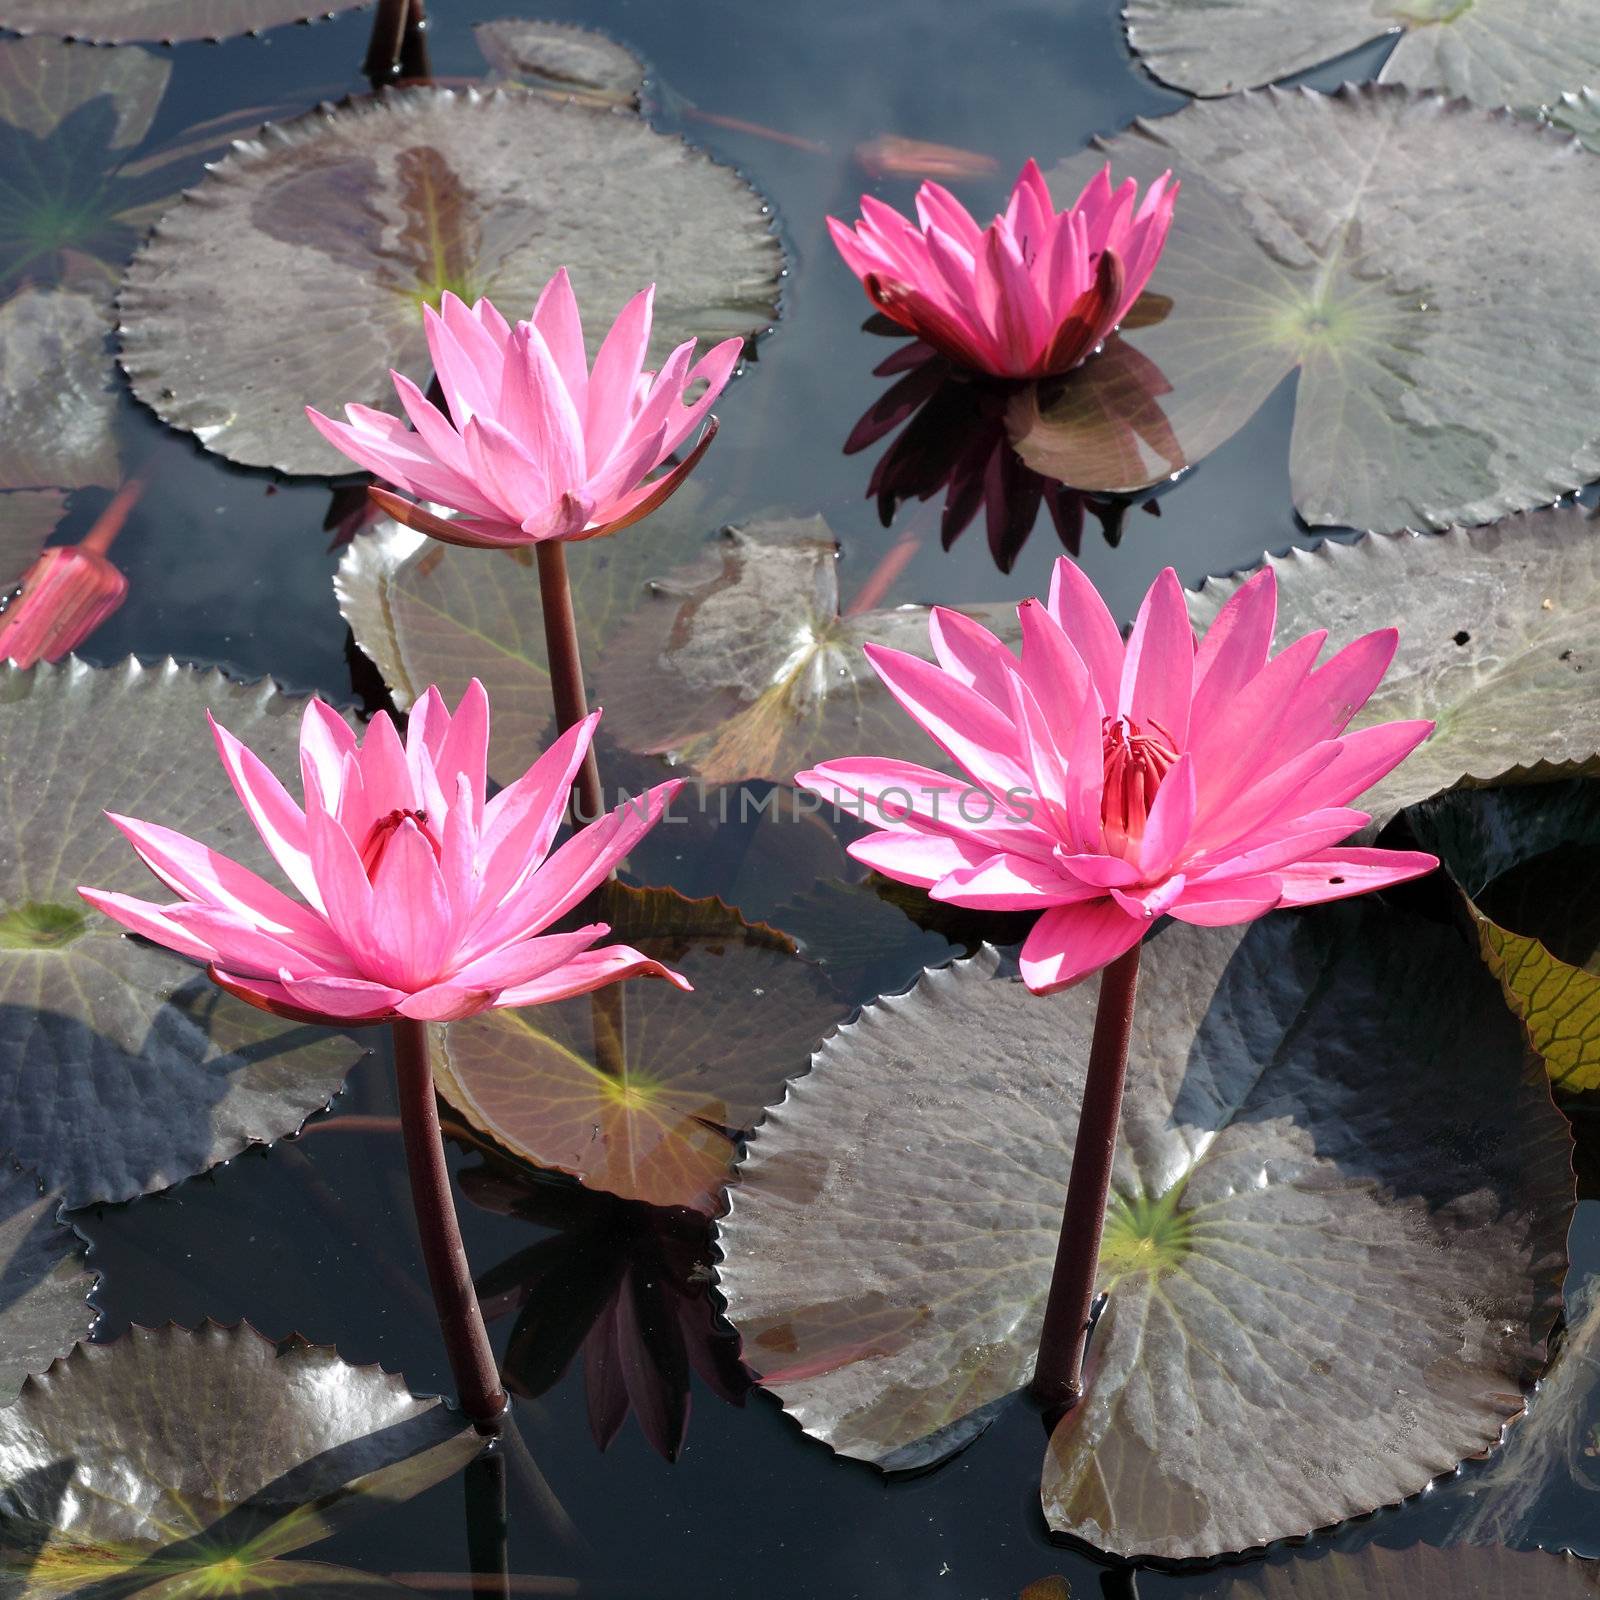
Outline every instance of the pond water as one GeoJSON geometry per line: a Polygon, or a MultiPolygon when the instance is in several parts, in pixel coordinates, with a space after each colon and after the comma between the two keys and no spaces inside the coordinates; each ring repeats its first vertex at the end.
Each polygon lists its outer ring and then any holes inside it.
{"type": "MultiPolygon", "coordinates": [[[[711,1246],[690,1221],[664,1240],[627,1208],[506,1179],[478,1153],[455,1152],[468,1252],[497,1314],[490,1331],[504,1348],[524,1298],[545,1308],[515,1334],[512,1370],[537,1396],[516,1401],[520,1426],[544,1482],[510,1463],[508,1564],[514,1593],[679,1597],[758,1591],[765,1596],[1007,1600],[1050,1573],[1065,1576],[1074,1596],[1201,1593],[1206,1574],[1117,1570],[1049,1536],[1037,1505],[1041,1419],[1019,1399],[967,1450],[932,1472],[888,1479],[809,1440],[759,1391],[735,1407],[686,1366],[685,1336],[704,1365],[718,1360],[703,1277],[711,1246]],[[630,1416],[602,1454],[592,1433],[579,1342],[623,1272],[645,1305],[668,1399],[686,1386],[693,1406],[679,1458],[665,1461],[630,1416]]],[[[606,29],[649,61],[654,118],[737,167],[772,202],[788,261],[781,319],[718,406],[723,429],[697,474],[708,503],[725,516],[821,513],[841,545],[841,589],[848,597],[908,536],[915,544],[887,596],[893,602],[1008,600],[1043,592],[1061,545],[1045,514],[1003,573],[977,520],[946,551],[939,540],[939,501],[901,505],[885,528],[866,486],[881,446],[845,455],[850,430],[887,385],[871,371],[890,347],[861,328],[870,308],[826,237],[826,215],[852,216],[863,188],[906,210],[917,178],[867,176],[853,151],[886,133],[992,156],[995,172],[958,183],[978,215],[998,204],[1027,155],[1049,165],[1095,137],[1186,104],[1133,61],[1110,0],[899,0],[671,6],[636,0],[540,5],[537,15],[606,29]]],[[[377,1044],[331,1112],[293,1141],[250,1153],[161,1195],[74,1214],[99,1275],[97,1339],[139,1324],[245,1319],[274,1339],[295,1333],[402,1373],[418,1393],[451,1389],[414,1242],[384,1046],[377,1044]]],[[[328,483],[234,469],[161,423],[123,390],[115,422],[123,461],[149,485],[115,546],[130,597],[82,651],[94,663],[168,655],[370,707],[382,688],[357,654],[334,598],[328,483]]],[[[1115,543],[1087,516],[1078,558],[1121,617],[1166,564],[1188,583],[1330,535],[1296,520],[1287,472],[1293,377],[1233,439],[1177,481],[1126,506],[1115,543]]],[[[225,43],[176,46],[151,145],[246,107],[291,109],[358,91],[369,18],[361,13],[225,43]]],[[[316,1557],[412,1579],[433,1593],[464,1592],[475,1480],[451,1480],[318,1546],[316,1557]]],[[[810,887],[810,858],[735,824],[698,832],[670,866],[670,882],[762,915],[810,887]]],[[[1485,1469],[1469,1465],[1454,1482],[1339,1533],[1337,1544],[1448,1542],[1485,1469]]],[[[429,35],[436,77],[451,82],[483,74],[470,23],[508,14],[507,0],[440,2],[429,35]]],[[[1549,1496],[1520,1528],[1521,1541],[1600,1556],[1592,1496],[1572,1486],[1549,1496]]],[[[1581,1202],[1568,1301],[1600,1265],[1596,1212],[1581,1202]]],[[[1374,45],[1308,78],[1318,88],[1376,72],[1385,49],[1374,45]]],[[[80,538],[105,502],[91,489],[75,494],[59,538],[80,538]]],[[[881,993],[909,985],[923,958],[911,952],[874,978],[881,993]]]]}

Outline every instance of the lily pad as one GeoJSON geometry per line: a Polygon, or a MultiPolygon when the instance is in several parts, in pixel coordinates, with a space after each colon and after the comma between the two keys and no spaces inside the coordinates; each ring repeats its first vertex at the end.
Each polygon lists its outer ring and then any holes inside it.
{"type": "MultiPolygon", "coordinates": [[[[0,123],[45,139],[72,113],[101,98],[108,100],[113,113],[108,148],[127,150],[141,142],[152,125],[170,76],[171,62],[148,52],[134,49],[110,52],[66,44],[49,38],[0,41],[0,123]]],[[[0,0],[0,26],[23,32],[5,13],[15,9],[0,0]]],[[[58,15],[64,8],[51,0],[50,9],[58,15]]],[[[106,10],[106,0],[97,0],[97,10],[106,10]]]]}
{"type": "MultiPolygon", "coordinates": [[[[1359,805],[1379,819],[1451,787],[1553,778],[1600,767],[1600,701],[1591,669],[1600,664],[1600,523],[1580,506],[1567,506],[1510,518],[1494,526],[1421,535],[1369,536],[1350,545],[1332,542],[1268,559],[1279,580],[1278,648],[1316,628],[1327,628],[1337,644],[1370,630],[1395,625],[1401,634],[1394,664],[1353,725],[1358,726],[1400,718],[1432,718],[1439,724],[1433,736],[1389,777],[1361,796],[1359,805]]],[[[1197,628],[1208,627],[1240,579],[1207,580],[1189,599],[1197,628]]]]}
{"type": "MultiPolygon", "coordinates": [[[[1244,930],[1173,927],[1146,944],[1122,1132],[1099,1279],[1108,1301],[1095,1329],[1087,1397],[1056,1429],[1046,1455],[1041,1499],[1049,1526],[1121,1555],[1199,1558],[1301,1534],[1398,1500],[1496,1442],[1538,1369],[1558,1310],[1573,1195],[1570,1133],[1495,986],[1452,930],[1358,901],[1313,915],[1277,914],[1244,930]]],[[[1005,975],[992,951],[924,977],[909,995],[879,1002],[830,1039],[753,1137],[721,1231],[721,1286],[750,1363],[806,1431],[840,1451],[892,1469],[928,1465],[966,1442],[1030,1375],[1049,1283],[1095,1010],[1093,985],[1040,1000],[1005,975]]]]}
{"type": "Polygon", "coordinates": [[[79,884],[148,895],[154,881],[101,811],[125,812],[188,831],[265,875],[275,871],[210,746],[204,717],[209,708],[288,782],[297,764],[297,708],[268,683],[247,687],[170,662],[97,670],[71,658],[59,665],[0,670],[0,882],[0,1100],[7,1108],[0,1146],[65,1192],[68,1205],[119,1200],[164,1187],[235,1155],[248,1144],[287,1136],[333,1096],[363,1050],[348,1036],[277,1020],[220,992],[194,964],[130,936],[80,901],[79,884]]]}
{"type": "MultiPolygon", "coordinates": [[[[373,661],[399,707],[406,710],[430,684],[454,702],[474,676],[483,680],[495,709],[489,771],[502,784],[519,777],[545,747],[553,718],[539,585],[531,554],[452,548],[388,521],[351,541],[335,577],[335,593],[360,649],[373,661]]],[[[648,578],[701,548],[710,524],[702,498],[691,483],[631,537],[581,541],[568,549],[568,568],[580,645],[590,673],[604,641],[645,594],[648,578]]],[[[610,734],[609,716],[602,723],[602,735],[610,734]]]]}
{"type": "Polygon", "coordinates": [[[1544,107],[1566,90],[1600,80],[1600,41],[1587,0],[1326,0],[1310,8],[1296,0],[1225,0],[1219,4],[1197,4],[1195,0],[1127,0],[1124,12],[1130,44],[1154,76],[1173,86],[1202,96],[1226,95],[1305,71],[1383,37],[1399,34],[1378,81],[1441,90],[1489,106],[1544,107]]]}
{"type": "Polygon", "coordinates": [[[22,34],[39,34],[100,44],[123,44],[142,41],[168,43],[196,40],[217,40],[357,9],[370,4],[372,0],[0,0],[0,26],[22,34]]]}
{"type": "MultiPolygon", "coordinates": [[[[643,607],[615,630],[595,672],[609,736],[639,753],[667,755],[677,767],[717,784],[764,776],[784,783],[821,752],[857,751],[927,761],[932,750],[925,735],[900,711],[872,669],[861,647],[869,641],[928,656],[928,608],[911,606],[841,615],[835,540],[820,517],[724,529],[721,544],[694,565],[652,583],[643,607]]],[[[1021,641],[1014,606],[998,603],[959,608],[1013,644],[1021,641]]]]}
{"type": "Polygon", "coordinates": [[[487,294],[510,316],[526,315],[553,270],[565,264],[588,317],[591,350],[626,300],[653,279],[657,284],[652,352],[657,361],[684,338],[756,334],[773,321],[781,257],[767,207],[738,174],[642,120],[512,89],[485,92],[421,87],[318,110],[237,144],[161,222],[128,271],[121,296],[123,363],[136,394],[166,420],[232,461],[297,473],[343,474],[350,464],[305,422],[305,405],[339,416],[350,401],[397,409],[389,369],[424,376],[430,365],[419,306],[451,290],[470,300],[487,294]]]}
{"type": "MultiPolygon", "coordinates": [[[[1347,86],[1336,95],[1260,90],[1141,123],[1049,175],[1053,191],[1065,192],[1108,158],[1117,172],[1148,179],[1171,166],[1184,190],[1151,290],[1172,302],[1168,316],[1121,336],[1171,387],[1158,403],[1180,451],[1191,462],[1247,420],[1278,381],[1299,373],[1290,465],[1295,507],[1308,522],[1386,530],[1484,521],[1550,501],[1600,475],[1600,324],[1572,312],[1600,293],[1600,166],[1557,130],[1433,94],[1380,86],[1347,86]]],[[[1093,378],[1099,356],[1085,364],[1084,381],[1097,406],[1120,404],[1111,375],[1093,378]]],[[[1023,437],[1017,448],[1039,471],[1053,468],[1023,437]]]]}
{"type": "Polygon", "coordinates": [[[1223,1577],[1198,1592],[1206,1600],[1466,1600],[1496,1600],[1515,1595],[1537,1595],[1542,1600],[1589,1600],[1600,1591],[1600,1564],[1571,1555],[1483,1546],[1443,1549],[1420,1545],[1400,1550],[1372,1545],[1356,1552],[1332,1551],[1309,1557],[1292,1556],[1223,1577]]]}
{"type": "Polygon", "coordinates": [[[664,983],[632,982],[587,996],[518,1011],[489,1012],[439,1031],[434,1066],[440,1091],[465,1119],[500,1147],[535,1165],[572,1174],[587,1186],[650,1204],[713,1209],[736,1152],[735,1140],[846,1008],[818,969],[798,957],[786,936],[762,925],[751,925],[717,900],[691,901],[669,889],[638,890],[612,884],[584,906],[584,920],[609,922],[612,939],[628,943],[683,973],[696,988],[691,997],[664,983]]]}
{"type": "Polygon", "coordinates": [[[353,1518],[408,1499],[458,1470],[482,1449],[482,1440],[440,1401],[413,1398],[398,1375],[342,1362],[330,1346],[278,1345],[244,1325],[228,1328],[209,1323],[192,1332],[177,1326],[134,1329],[110,1345],[84,1345],[24,1386],[20,1400],[0,1413],[0,1589],[23,1598],[108,1593],[174,1598],[278,1590],[297,1596],[365,1587],[399,1595],[412,1591],[315,1563],[276,1563],[353,1518]]]}
{"type": "Polygon", "coordinates": [[[638,110],[646,76],[645,65],[630,49],[598,31],[569,24],[536,19],[510,18],[476,24],[473,35],[486,60],[496,71],[535,89],[596,104],[638,110]]]}
{"type": "Polygon", "coordinates": [[[0,1405],[9,1404],[26,1376],[44,1371],[54,1359],[67,1353],[79,1339],[87,1337],[96,1317],[86,1298],[96,1279],[81,1265],[80,1240],[71,1229],[56,1222],[61,1196],[41,1193],[35,1181],[23,1171],[0,1171],[0,1405]]]}
{"type": "Polygon", "coordinates": [[[66,495],[61,490],[21,490],[0,492],[0,594],[9,594],[62,518],[66,505],[66,495]]]}
{"type": "Polygon", "coordinates": [[[1600,151],[1600,90],[1586,87],[1575,93],[1563,95],[1560,103],[1551,109],[1550,118],[1557,127],[1576,135],[1591,151],[1600,151]]]}

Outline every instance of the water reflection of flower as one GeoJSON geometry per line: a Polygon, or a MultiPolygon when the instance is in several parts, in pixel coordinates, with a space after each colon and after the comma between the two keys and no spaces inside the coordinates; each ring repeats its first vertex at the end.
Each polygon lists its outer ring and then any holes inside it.
{"type": "Polygon", "coordinates": [[[687,1433],[691,1407],[691,1372],[722,1400],[741,1406],[753,1380],[740,1360],[738,1338],[722,1324],[710,1293],[711,1219],[689,1208],[645,1206],[498,1160],[462,1172],[461,1187],[475,1205],[556,1230],[479,1277],[478,1292],[488,1319],[516,1313],[504,1360],[503,1382],[515,1394],[537,1398],[557,1384],[581,1350],[589,1425],[598,1449],[607,1449],[631,1410],[650,1445],[668,1461],[675,1460],[687,1433]]]}
{"type": "MultiPolygon", "coordinates": [[[[875,376],[898,378],[859,419],[843,447],[852,456],[900,430],[875,466],[866,493],[877,501],[880,519],[887,528],[905,500],[927,501],[944,492],[940,543],[948,550],[982,509],[991,554],[1002,573],[1011,571],[1044,506],[1064,548],[1074,556],[1079,552],[1086,513],[1095,515],[1109,544],[1119,541],[1128,498],[1076,490],[1027,466],[1014,448],[1006,424],[1008,407],[1024,385],[963,372],[919,340],[901,346],[875,369],[875,376]]],[[[1143,509],[1159,515],[1153,499],[1143,509]]]]}

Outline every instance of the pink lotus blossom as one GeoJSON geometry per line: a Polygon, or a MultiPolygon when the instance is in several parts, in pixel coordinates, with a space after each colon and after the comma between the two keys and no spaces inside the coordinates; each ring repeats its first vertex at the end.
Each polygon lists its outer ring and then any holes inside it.
{"type": "Polygon", "coordinates": [[[893,879],[926,888],[932,898],[967,907],[1040,913],[1021,950],[1021,973],[1029,988],[1044,994],[1078,981],[1127,951],[1164,915],[1204,926],[1247,922],[1272,910],[1343,898],[1413,878],[1438,866],[1431,854],[1337,846],[1371,819],[1348,803],[1392,770],[1433,730],[1431,721],[1394,722],[1343,732],[1387,671],[1398,641],[1393,628],[1366,634],[1317,667],[1326,632],[1319,629],[1270,658],[1276,614],[1275,578],[1268,568],[1240,586],[1197,646],[1178,577],[1167,568],[1149,590],[1126,644],[1098,593],[1076,565],[1058,560],[1048,603],[1023,601],[1021,660],[985,628],[956,612],[935,607],[929,622],[937,664],[891,649],[866,646],[873,666],[896,699],[969,777],[969,782],[904,761],[857,758],[828,761],[797,779],[880,829],[850,846],[851,856],[893,879]]]}
{"type": "Polygon", "coordinates": [[[568,729],[517,781],[485,801],[490,706],[481,684],[473,680],[453,717],[433,687],[413,707],[403,744],[387,714],[376,715],[360,742],[342,718],[316,698],[306,703],[300,739],[304,810],[265,765],[228,731],[212,723],[217,748],[235,791],[299,900],[210,848],[159,824],[111,815],[150,870],[181,898],[165,906],[94,888],[79,889],[84,898],[132,931],[206,964],[215,982],[260,1008],[303,1020],[362,1025],[398,1017],[447,1022],[490,1008],[528,1006],[587,992],[618,979],[648,974],[690,987],[680,976],[624,944],[594,947],[610,930],[605,922],[546,933],[584,899],[661,816],[680,784],[662,783],[550,849],[599,713],[568,729]]]}
{"type": "Polygon", "coordinates": [[[423,312],[434,370],[450,413],[447,419],[410,378],[390,373],[412,428],[399,419],[359,403],[346,406],[347,423],[338,423],[307,407],[308,417],[329,442],[373,474],[421,500],[442,504],[458,514],[447,520],[379,490],[373,496],[404,523],[451,543],[492,547],[592,538],[616,531],[646,516],[677,490],[708,446],[717,425],[709,413],[739,359],[743,341],[728,338],[694,363],[695,340],[677,346],[657,374],[643,369],[651,329],[654,285],[632,298],[607,334],[590,370],[576,299],[563,268],[542,291],[531,319],[511,327],[487,298],[470,307],[451,293],[423,312]],[[707,427],[686,459],[660,477],[651,478],[704,419],[707,427]],[[706,386],[691,404],[685,392],[699,384],[706,386]]]}
{"type": "Polygon", "coordinates": [[[916,199],[920,229],[888,205],[863,195],[861,220],[853,229],[829,217],[833,240],[879,310],[964,367],[1008,378],[1036,378],[1066,372],[1089,356],[1125,317],[1147,284],[1165,242],[1179,187],[1167,172],[1138,200],[1138,184],[1131,178],[1113,191],[1108,165],[1088,183],[1072,207],[1058,214],[1039,168],[1031,159],[1022,169],[1005,212],[982,231],[960,201],[936,182],[924,183],[916,199]]]}

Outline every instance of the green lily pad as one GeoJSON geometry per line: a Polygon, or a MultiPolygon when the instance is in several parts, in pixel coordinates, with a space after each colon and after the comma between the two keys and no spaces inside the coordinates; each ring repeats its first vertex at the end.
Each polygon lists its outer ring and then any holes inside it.
{"type": "Polygon", "coordinates": [[[162,1597],[239,1594],[274,1589],[294,1595],[367,1588],[401,1595],[412,1591],[317,1563],[276,1563],[351,1519],[407,1500],[460,1469],[482,1449],[482,1440],[440,1401],[415,1399],[397,1375],[344,1363],[330,1346],[278,1345],[244,1325],[226,1328],[210,1322],[196,1330],[135,1328],[112,1344],[83,1346],[25,1385],[18,1401],[0,1413],[0,1591],[22,1600],[78,1594],[162,1597]]]}
{"type": "MultiPolygon", "coordinates": [[[[1600,702],[1592,669],[1600,662],[1600,523],[1580,506],[1567,506],[1510,518],[1494,526],[1421,535],[1372,536],[1268,559],[1279,580],[1277,648],[1321,626],[1339,643],[1372,629],[1393,626],[1401,633],[1394,664],[1353,725],[1429,717],[1439,724],[1429,741],[1357,802],[1378,820],[1451,787],[1552,778],[1596,769],[1600,748],[1600,702]]],[[[1189,599],[1197,628],[1208,627],[1240,579],[1207,580],[1189,599]]]]}
{"type": "Polygon", "coordinates": [[[781,259],[768,208],[738,174],[642,120],[512,89],[455,91],[425,86],[318,110],[238,143],[161,222],[128,271],[121,296],[123,364],[136,394],[168,422],[232,461],[297,473],[343,474],[351,464],[310,428],[304,406],[338,416],[350,401],[397,410],[389,369],[425,377],[429,361],[419,307],[451,290],[470,300],[486,294],[509,316],[526,316],[557,266],[569,268],[593,351],[611,320],[645,283],[657,282],[652,352],[657,361],[684,338],[756,334],[773,321],[781,259]]]}
{"type": "Polygon", "coordinates": [[[1200,95],[1224,95],[1271,82],[1322,64],[1385,36],[1399,34],[1378,81],[1444,91],[1489,106],[1544,107],[1566,90],[1600,80],[1600,41],[1587,0],[1322,0],[1310,8],[1293,0],[1224,0],[1221,4],[1182,0],[1127,0],[1124,12],[1130,44],[1153,75],[1172,86],[1200,95]]]}
{"type": "MultiPolygon", "coordinates": [[[[1366,901],[1305,915],[1277,914],[1241,931],[1174,926],[1147,943],[1099,1286],[1108,1298],[1093,1335],[1087,1397],[1056,1429],[1046,1455],[1041,1499],[1049,1526],[1120,1555],[1199,1558],[1297,1536],[1398,1500],[1498,1441],[1540,1365],[1560,1300],[1573,1187],[1570,1133],[1495,986],[1454,932],[1366,901]]],[[[1041,1000],[1004,975],[992,951],[925,976],[911,994],[881,1001],[828,1040],[754,1136],[722,1224],[720,1284],[750,1363],[805,1430],[840,1451],[892,1469],[927,1465],[968,1441],[1031,1372],[1056,1243],[1096,1003],[1093,984],[1041,1000]]]]}
{"type": "MultiPolygon", "coordinates": [[[[1172,303],[1164,319],[1121,333],[1122,346],[1148,359],[1169,389],[1155,398],[1171,437],[1146,457],[1197,459],[1247,420],[1280,380],[1298,373],[1290,468],[1295,507],[1308,522],[1384,530],[1486,521],[1550,501],[1600,475],[1600,323],[1573,313],[1600,291],[1600,167],[1559,131],[1440,96],[1392,87],[1347,86],[1335,95],[1260,90],[1144,122],[1049,174],[1053,191],[1064,193],[1107,159],[1117,173],[1148,179],[1170,166],[1184,183],[1171,234],[1149,287],[1172,303]]],[[[1104,436],[1106,406],[1119,426],[1135,426],[1115,408],[1147,405],[1149,384],[1128,386],[1096,356],[1068,386],[1059,425],[1042,398],[1043,439],[1018,438],[1024,460],[1047,472],[1086,414],[1104,436]]]]}
{"type": "Polygon", "coordinates": [[[87,1298],[96,1278],[82,1267],[79,1237],[54,1219],[60,1204],[60,1194],[44,1194],[28,1173],[14,1170],[0,1172],[0,1404],[8,1404],[26,1377],[43,1371],[89,1333],[96,1315],[87,1298]]]}
{"type": "MultiPolygon", "coordinates": [[[[402,710],[434,683],[452,704],[475,675],[484,682],[495,710],[489,770],[498,783],[509,783],[525,771],[549,741],[553,712],[538,579],[531,552],[452,548],[389,521],[350,541],[335,578],[335,593],[360,649],[371,659],[402,710]]],[[[580,646],[590,675],[605,639],[645,594],[649,577],[700,549],[711,522],[693,482],[635,532],[636,537],[585,540],[568,547],[568,568],[580,646]]],[[[609,714],[602,722],[602,737],[610,733],[609,714]]]]}
{"type": "Polygon", "coordinates": [[[170,662],[96,670],[70,657],[59,665],[0,670],[0,882],[0,1100],[7,1108],[0,1147],[65,1191],[68,1205],[124,1199],[169,1185],[235,1155],[248,1144],[283,1138],[330,1100],[363,1050],[348,1036],[276,1019],[218,991],[194,964],[129,935],[78,898],[79,884],[161,898],[164,892],[101,811],[128,813],[191,833],[267,876],[276,872],[216,758],[204,719],[209,708],[286,780],[297,771],[297,707],[268,683],[247,687],[170,662]]]}
{"type": "MultiPolygon", "coordinates": [[[[928,608],[911,606],[841,615],[835,541],[820,516],[724,529],[720,544],[691,566],[651,583],[644,605],[613,632],[595,673],[609,737],[640,753],[665,755],[679,768],[714,784],[764,777],[784,783],[816,756],[855,752],[928,761],[935,753],[925,734],[905,716],[879,681],[861,647],[871,641],[928,657],[928,608]]],[[[959,608],[1011,643],[1021,641],[1014,606],[998,603],[959,608]]]]}
{"type": "Polygon", "coordinates": [[[441,1093],[462,1116],[497,1145],[532,1164],[572,1174],[588,1186],[652,1205],[712,1209],[736,1153],[735,1141],[845,1009],[820,970],[796,956],[792,942],[771,928],[750,924],[717,900],[692,901],[667,889],[639,890],[613,884],[584,905],[582,920],[611,923],[610,940],[630,944],[682,973],[696,988],[691,996],[664,982],[632,981],[586,996],[518,1011],[488,1012],[436,1032],[435,1072],[441,1093]]]}
{"type": "Polygon", "coordinates": [[[531,88],[596,104],[638,110],[646,76],[645,65],[630,49],[598,31],[569,24],[536,19],[510,18],[476,24],[472,32],[479,47],[492,69],[531,88]]]}
{"type": "Polygon", "coordinates": [[[371,0],[205,0],[0,0],[0,26],[22,34],[40,34],[101,44],[124,44],[140,41],[171,43],[193,40],[217,40],[328,16],[369,5],[371,0]]]}

